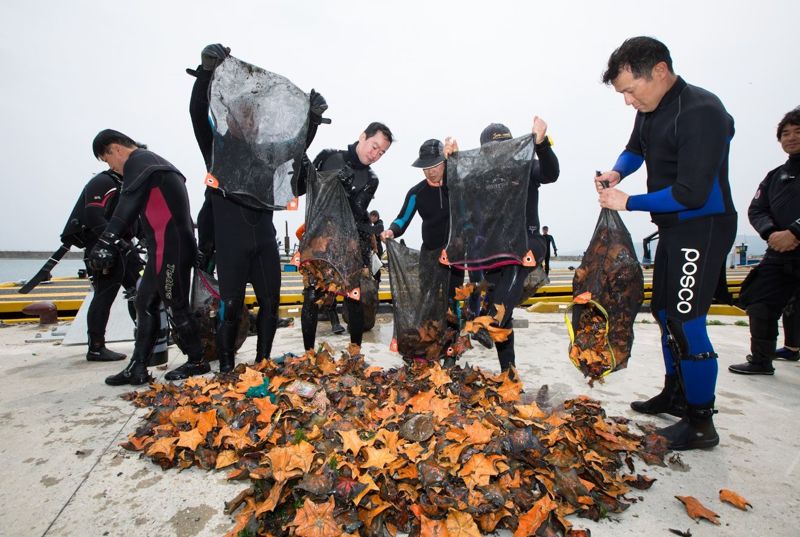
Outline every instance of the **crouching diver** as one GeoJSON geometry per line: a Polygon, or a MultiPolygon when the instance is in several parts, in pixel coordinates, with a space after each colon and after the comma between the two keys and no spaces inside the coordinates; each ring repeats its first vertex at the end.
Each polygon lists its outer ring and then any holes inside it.
{"type": "Polygon", "coordinates": [[[120,262],[126,245],[120,237],[139,217],[147,247],[147,261],[136,298],[137,328],[134,350],[129,365],[118,374],[105,378],[108,385],[142,385],[150,380],[147,368],[147,361],[160,330],[159,301],[163,302],[170,316],[176,343],[188,357],[188,362],[166,374],[166,380],[178,380],[210,371],[209,365],[203,361],[202,348],[189,307],[190,271],[197,255],[184,176],[172,165],[160,156],[146,150],[123,133],[108,129],[100,132],[93,141],[94,156],[104,162],[115,172],[123,176],[123,185],[117,206],[106,227],[89,254],[89,262],[94,270],[110,269],[120,262]]]}

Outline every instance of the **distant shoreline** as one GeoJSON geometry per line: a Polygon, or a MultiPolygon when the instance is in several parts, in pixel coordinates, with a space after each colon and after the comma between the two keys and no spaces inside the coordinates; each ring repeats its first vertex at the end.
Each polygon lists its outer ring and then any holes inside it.
{"type": "MultiPolygon", "coordinates": [[[[49,258],[55,250],[51,251],[0,251],[0,259],[40,259],[45,260],[49,258]]],[[[83,251],[71,251],[66,253],[63,259],[83,259],[83,251]]]]}

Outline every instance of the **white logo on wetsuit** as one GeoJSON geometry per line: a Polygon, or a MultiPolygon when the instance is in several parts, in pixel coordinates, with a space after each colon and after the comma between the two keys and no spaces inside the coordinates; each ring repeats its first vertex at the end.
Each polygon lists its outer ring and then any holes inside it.
{"type": "Polygon", "coordinates": [[[682,275],[679,281],[681,287],[677,294],[678,299],[677,308],[678,312],[685,314],[691,312],[693,306],[691,302],[694,297],[693,287],[695,286],[696,280],[694,276],[697,271],[697,266],[696,262],[700,256],[698,249],[688,248],[682,248],[681,250],[684,254],[685,262],[682,267],[682,275]]]}

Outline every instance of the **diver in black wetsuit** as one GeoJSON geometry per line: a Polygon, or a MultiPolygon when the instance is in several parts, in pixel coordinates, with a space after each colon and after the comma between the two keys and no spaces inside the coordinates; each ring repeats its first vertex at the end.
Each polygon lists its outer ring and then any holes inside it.
{"type": "Polygon", "coordinates": [[[734,122],[718,98],[706,90],[688,84],[673,72],[669,49],[662,43],[648,36],[627,39],[611,56],[602,81],[613,86],[637,112],[632,133],[625,149],[612,169],[594,178],[601,206],[615,210],[648,211],[658,228],[660,237],[655,257],[651,311],[661,328],[663,354],[666,373],[663,391],[649,400],[630,403],[635,411],[651,414],[668,413],[682,417],[680,422],[658,431],[668,439],[670,449],[679,450],[714,447],[720,441],[713,423],[717,359],[706,329],[706,318],[723,264],[735,238],[737,217],[731,196],[728,174],[729,145],[734,133],[734,122]],[[616,188],[620,181],[638,169],[644,162],[647,168],[647,194],[629,196],[616,188]]]}
{"type": "Polygon", "coordinates": [[[210,367],[203,360],[203,352],[194,321],[190,313],[188,300],[191,268],[196,258],[196,247],[184,176],[173,166],[155,153],[142,149],[129,137],[111,129],[100,132],[93,141],[93,153],[124,178],[118,204],[108,224],[88,256],[93,270],[111,269],[118,263],[125,247],[121,236],[139,217],[147,245],[148,258],[136,298],[137,324],[136,342],[130,363],[122,372],[106,379],[106,383],[112,385],[148,383],[147,360],[157,338],[160,326],[159,299],[163,302],[170,315],[176,341],[183,352],[188,355],[188,362],[166,374],[166,380],[177,380],[208,372],[210,367]]]}
{"type": "MultiPolygon", "coordinates": [[[[378,187],[379,179],[372,170],[371,165],[378,161],[389,148],[393,139],[392,133],[386,125],[374,121],[361,134],[356,142],[348,146],[347,150],[326,149],[319,153],[312,164],[319,171],[343,170],[339,175],[346,192],[358,232],[362,262],[365,267],[370,267],[371,247],[371,223],[367,209],[378,187]]],[[[304,299],[301,314],[301,325],[305,350],[314,349],[318,314],[314,287],[307,287],[304,291],[304,299]]],[[[348,316],[348,325],[351,343],[361,346],[364,326],[364,312],[360,302],[346,296],[344,303],[348,316]]],[[[299,182],[299,194],[306,193],[306,184],[304,179],[299,182]]]]}
{"type": "Polygon", "coordinates": [[[789,348],[780,349],[780,354],[775,350],[778,333],[778,320],[791,299],[800,293],[800,107],[787,113],[779,124],[777,134],[779,142],[789,158],[783,165],[771,171],[760,184],[748,210],[748,215],[751,225],[767,243],[767,250],[762,260],[747,276],[741,287],[739,302],[748,312],[751,341],[751,354],[747,356],[747,362],[728,366],[732,373],[754,375],[774,375],[772,361],[777,358],[795,360],[799,358],[797,335],[796,299],[784,320],[785,340],[789,348]]]}
{"type": "MultiPolygon", "coordinates": [[[[538,209],[539,197],[539,186],[557,181],[560,173],[559,161],[552,149],[552,142],[547,134],[547,123],[536,115],[533,119],[532,131],[536,158],[532,160],[526,203],[526,220],[527,242],[537,264],[541,263],[545,256],[546,246],[545,240],[541,233],[538,209]]],[[[470,271],[470,281],[479,281],[484,278],[490,285],[489,304],[501,304],[505,307],[503,317],[499,325],[503,328],[512,328],[513,309],[520,303],[526,278],[530,270],[519,264],[510,264],[495,269],[480,271],[470,271]]],[[[515,366],[514,333],[513,329],[507,340],[495,344],[501,370],[505,371],[515,366]]],[[[481,146],[494,142],[513,138],[510,131],[504,124],[492,123],[483,130],[480,136],[481,146]]],[[[454,140],[448,138],[445,150],[446,157],[458,150],[458,143],[454,140]]]]}
{"type": "MultiPolygon", "coordinates": [[[[217,345],[221,372],[231,371],[235,364],[235,341],[245,297],[246,283],[252,283],[258,304],[256,361],[269,358],[277,327],[281,280],[280,259],[273,220],[273,210],[252,208],[231,196],[224,196],[219,190],[207,187],[203,206],[198,216],[198,230],[199,246],[198,267],[207,268],[211,255],[215,256],[222,306],[222,318],[217,334],[217,345]]],[[[229,54],[230,48],[217,44],[206,46],[201,55],[202,62],[196,71],[186,70],[197,78],[191,92],[190,113],[196,137],[208,169],[211,165],[213,134],[208,118],[209,100],[209,87],[213,71],[229,54]]],[[[312,142],[327,106],[321,95],[312,90],[306,147],[312,142]]],[[[229,130],[224,141],[229,144],[236,143],[244,149],[244,144],[237,142],[229,130]]]]}
{"type": "MultiPolygon", "coordinates": [[[[115,264],[111,269],[104,271],[93,271],[88,261],[88,256],[107,224],[116,207],[123,178],[111,170],[106,170],[93,177],[85,186],[78,199],[61,236],[62,243],[84,248],[84,259],[91,280],[94,293],[87,312],[88,351],[86,357],[87,361],[114,361],[126,359],[126,355],[109,350],[105,346],[105,334],[111,308],[120,288],[123,287],[130,296],[135,295],[137,281],[143,264],[135,251],[129,250],[123,253],[122,262],[115,264]]],[[[129,242],[133,237],[133,233],[127,229],[122,238],[129,242]]],[[[135,321],[135,313],[129,301],[131,316],[135,321]]]]}

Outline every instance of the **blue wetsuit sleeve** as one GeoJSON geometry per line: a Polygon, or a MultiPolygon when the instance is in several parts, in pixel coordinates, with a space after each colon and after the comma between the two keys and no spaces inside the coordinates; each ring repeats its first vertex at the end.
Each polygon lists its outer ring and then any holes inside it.
{"type": "Polygon", "coordinates": [[[657,213],[672,212],[682,211],[688,208],[676,200],[673,195],[672,187],[668,187],[663,189],[646,194],[634,195],[629,197],[625,208],[630,211],[645,211],[657,213]]]}
{"type": "Polygon", "coordinates": [[[416,196],[415,189],[411,189],[407,194],[403,205],[396,219],[390,224],[389,228],[393,233],[395,237],[401,236],[405,231],[409,225],[416,211],[416,196]]]}
{"type": "Polygon", "coordinates": [[[644,161],[643,155],[641,155],[627,149],[621,153],[612,169],[620,174],[621,178],[624,178],[638,170],[644,161]]]}

